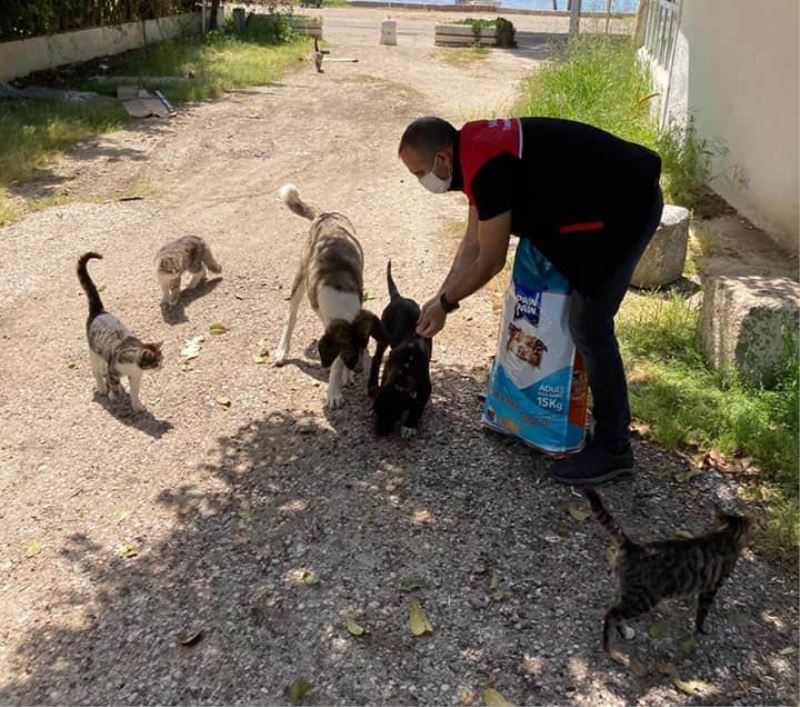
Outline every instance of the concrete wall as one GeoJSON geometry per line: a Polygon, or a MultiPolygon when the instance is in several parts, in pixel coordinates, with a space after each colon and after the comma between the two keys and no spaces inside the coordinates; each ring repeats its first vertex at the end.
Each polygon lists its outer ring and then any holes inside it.
{"type": "MultiPolygon", "coordinates": [[[[726,155],[715,159],[712,187],[740,212],[789,250],[798,252],[800,241],[800,77],[798,37],[800,22],[800,2],[796,0],[683,0],[680,30],[668,82],[667,111],[670,118],[684,123],[689,112],[694,115],[699,134],[708,139],[723,141],[728,151],[726,155]],[[748,185],[744,187],[736,182],[737,169],[748,179],[748,185]]],[[[657,89],[664,93],[666,75],[657,71],[657,89]]]]}
{"type": "Polygon", "coordinates": [[[188,32],[198,32],[200,28],[200,13],[192,13],[171,17],[82,30],[16,41],[0,43],[0,82],[28,75],[33,72],[73,63],[83,62],[94,58],[116,54],[188,32]]]}

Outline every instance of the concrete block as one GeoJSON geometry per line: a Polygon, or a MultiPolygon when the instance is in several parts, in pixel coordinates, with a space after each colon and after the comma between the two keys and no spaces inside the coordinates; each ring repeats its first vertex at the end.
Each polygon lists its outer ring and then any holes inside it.
{"type": "Polygon", "coordinates": [[[685,208],[673,205],[665,205],[659,227],[647,247],[635,270],[631,283],[634,287],[649,289],[665,286],[680,279],[684,268],[688,245],[690,212],[685,208]]]}
{"type": "Polygon", "coordinates": [[[797,355],[797,334],[800,321],[800,285],[787,278],[766,278],[751,276],[733,277],[719,276],[711,278],[706,282],[700,317],[700,340],[703,352],[709,363],[716,368],[730,367],[736,370],[744,381],[753,385],[773,387],[780,364],[784,363],[788,352],[797,355]]]}

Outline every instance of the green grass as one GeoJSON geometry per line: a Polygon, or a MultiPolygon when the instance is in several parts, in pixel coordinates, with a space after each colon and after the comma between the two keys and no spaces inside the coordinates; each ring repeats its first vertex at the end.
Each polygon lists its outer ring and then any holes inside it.
{"type": "Polygon", "coordinates": [[[177,104],[188,101],[194,101],[219,97],[224,91],[271,83],[279,79],[287,68],[301,60],[308,53],[310,45],[308,39],[300,39],[275,45],[237,40],[222,33],[204,43],[193,41],[178,42],[168,41],[149,47],[115,70],[117,74],[127,76],[165,76],[186,78],[186,81],[166,86],[162,90],[169,99],[177,104]]]}
{"type": "MultiPolygon", "coordinates": [[[[262,27],[243,41],[232,38],[223,30],[212,32],[204,41],[198,38],[163,42],[146,48],[114,67],[113,73],[122,76],[158,76],[191,77],[186,81],[163,88],[164,92],[177,106],[183,102],[218,97],[225,90],[275,82],[288,67],[302,59],[309,49],[309,39],[293,39],[284,28],[262,27]]],[[[75,144],[101,133],[121,128],[129,119],[120,105],[97,102],[80,104],[61,101],[35,101],[9,100],[0,102],[0,226],[19,217],[22,213],[7,197],[7,191],[14,183],[27,180],[48,161],[75,144]]],[[[116,87],[108,84],[103,90],[115,94],[116,87]]],[[[79,87],[97,90],[97,85],[79,87]]]]}
{"type": "Polygon", "coordinates": [[[773,511],[766,530],[766,538],[772,548],[796,552],[798,545],[798,482],[798,447],[800,440],[798,433],[798,372],[796,356],[788,355],[777,388],[769,391],[744,385],[730,372],[711,371],[705,363],[697,341],[698,311],[681,296],[646,295],[630,293],[617,319],[617,329],[629,377],[630,397],[633,417],[648,424],[653,439],[667,446],[691,453],[702,453],[715,448],[727,455],[750,457],[759,471],[749,489],[751,496],[767,502],[773,511]]]}
{"type": "Polygon", "coordinates": [[[563,59],[546,65],[532,74],[524,84],[521,98],[516,107],[517,115],[560,117],[588,123],[613,133],[625,139],[645,145],[658,152],[662,158],[662,185],[668,201],[694,208],[702,203],[707,191],[705,185],[710,175],[710,160],[714,153],[722,151],[723,146],[700,139],[691,121],[686,130],[675,127],[660,133],[651,114],[651,102],[657,99],[651,88],[649,69],[638,59],[630,42],[626,38],[582,36],[570,41],[560,53],[563,59]]]}
{"type": "Polygon", "coordinates": [[[121,107],[115,106],[48,101],[8,100],[0,102],[0,188],[5,188],[15,182],[27,179],[47,160],[73,144],[89,138],[98,133],[118,128],[126,122],[126,116],[121,107]]]}

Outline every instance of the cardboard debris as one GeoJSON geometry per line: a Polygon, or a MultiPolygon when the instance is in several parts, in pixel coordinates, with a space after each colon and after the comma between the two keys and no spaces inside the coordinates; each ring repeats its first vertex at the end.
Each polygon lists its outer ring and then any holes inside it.
{"type": "Polygon", "coordinates": [[[117,91],[117,96],[126,112],[134,118],[143,118],[154,116],[165,118],[175,113],[174,109],[164,97],[163,101],[159,96],[153,95],[143,88],[135,86],[118,86],[117,91]]]}

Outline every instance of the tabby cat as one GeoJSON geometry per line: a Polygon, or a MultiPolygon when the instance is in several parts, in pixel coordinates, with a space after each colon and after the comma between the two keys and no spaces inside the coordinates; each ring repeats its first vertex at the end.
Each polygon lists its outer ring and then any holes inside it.
{"type": "Polygon", "coordinates": [[[78,278],[89,300],[89,314],[86,326],[93,374],[100,394],[108,394],[111,399],[119,397],[123,391],[120,380],[123,375],[129,378],[131,403],[134,411],[139,412],[146,410],[138,398],[143,371],[161,368],[162,362],[161,343],[143,343],[115,316],[105,311],[97,290],[87,271],[87,262],[92,259],[102,259],[101,255],[94,252],[87,252],[79,258],[77,270],[78,278]]]}
{"type": "Polygon", "coordinates": [[[750,526],[750,518],[717,511],[715,528],[707,533],[693,538],[658,541],[640,544],[630,540],[614,519],[605,509],[598,494],[593,489],[582,489],[589,500],[594,518],[610,535],[616,547],[614,569],[618,599],[616,604],[606,612],[603,634],[603,648],[608,652],[611,628],[618,628],[619,619],[631,618],[651,611],[663,598],[699,594],[696,618],[696,630],[704,634],[704,623],[716,593],[724,581],[732,572],[739,556],[746,543],[750,526]]]}
{"type": "Polygon", "coordinates": [[[195,236],[185,236],[164,245],[158,252],[156,257],[158,278],[162,289],[164,301],[171,305],[177,304],[180,294],[181,276],[186,272],[191,273],[192,277],[186,288],[195,288],[206,276],[206,267],[213,273],[220,273],[222,269],[213,256],[209,247],[202,238],[195,236]]]}

